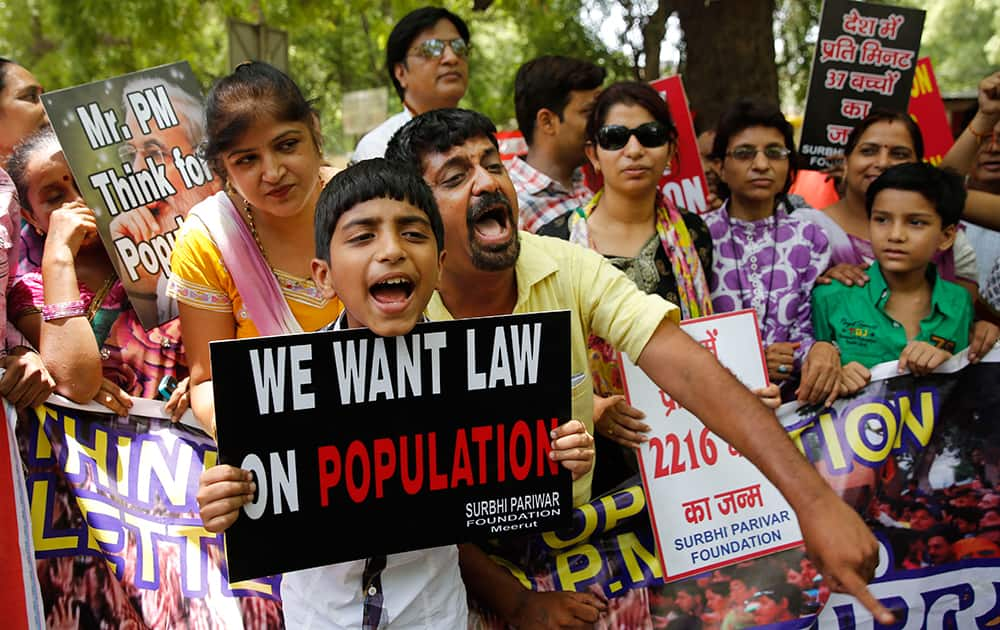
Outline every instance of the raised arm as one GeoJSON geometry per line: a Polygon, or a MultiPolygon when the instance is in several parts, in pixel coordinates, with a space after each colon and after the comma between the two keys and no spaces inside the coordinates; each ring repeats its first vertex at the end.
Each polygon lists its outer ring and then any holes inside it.
{"type": "Polygon", "coordinates": [[[978,96],[978,111],[942,160],[941,166],[953,169],[964,175],[969,173],[975,164],[979,149],[983,142],[989,142],[996,126],[1000,120],[1000,72],[996,72],[982,80],[979,85],[978,96]]]}
{"type": "Polygon", "coordinates": [[[821,567],[832,588],[855,596],[884,624],[892,623],[893,615],[874,598],[866,588],[878,563],[878,545],[872,533],[857,514],[839,498],[795,447],[773,414],[708,352],[670,321],[664,320],[657,329],[639,357],[638,364],[656,384],[702,420],[708,428],[726,440],[759,468],[778,488],[796,511],[808,552],[821,567]]]}
{"type": "Polygon", "coordinates": [[[965,207],[962,218],[983,227],[994,230],[1000,230],[1000,195],[974,190],[969,190],[965,207]]]}
{"type": "Polygon", "coordinates": [[[81,300],[76,269],[76,257],[84,240],[96,236],[96,220],[91,210],[81,203],[73,201],[52,212],[41,266],[45,305],[64,310],[67,315],[40,322],[39,349],[42,360],[56,382],[56,391],[78,403],[90,402],[98,392],[102,383],[102,360],[96,339],[87,318],[82,315],[78,308],[74,310],[67,306],[81,300]]]}

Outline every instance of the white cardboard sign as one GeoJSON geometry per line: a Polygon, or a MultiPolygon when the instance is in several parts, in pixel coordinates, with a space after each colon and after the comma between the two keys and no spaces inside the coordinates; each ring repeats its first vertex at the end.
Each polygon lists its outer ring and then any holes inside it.
{"type": "MultiPolygon", "coordinates": [[[[757,468],[659,388],[623,354],[621,363],[628,402],[646,414],[645,422],[651,427],[650,440],[640,447],[638,454],[655,539],[666,581],[672,581],[797,546],[803,541],[795,513],[781,494],[757,468]]],[[[767,386],[767,372],[755,311],[745,310],[681,322],[681,328],[712,353],[750,389],[767,386]]],[[[707,390],[703,395],[723,395],[707,390]]]]}

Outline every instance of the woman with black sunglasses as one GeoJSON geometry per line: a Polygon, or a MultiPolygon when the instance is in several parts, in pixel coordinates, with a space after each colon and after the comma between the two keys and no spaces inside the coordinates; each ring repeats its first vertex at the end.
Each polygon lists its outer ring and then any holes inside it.
{"type": "Polygon", "coordinates": [[[795,173],[795,151],[791,126],[776,106],[741,100],[724,113],[718,125],[711,156],[720,162],[720,196],[727,198],[721,208],[705,217],[715,247],[711,279],[713,309],[718,313],[753,308],[757,313],[770,381],[781,384],[783,398],[812,403],[829,402],[836,396],[840,373],[839,351],[829,342],[813,343],[810,295],[817,278],[830,264],[830,247],[824,229],[792,213],[786,195],[795,173]]]}
{"type": "MultiPolygon", "coordinates": [[[[655,293],[679,306],[684,319],[711,314],[711,297],[706,275],[712,264],[712,242],[705,224],[697,215],[678,208],[658,190],[660,177],[677,154],[677,133],[667,104],[650,85],[638,82],[621,82],[608,87],[597,99],[587,123],[585,151],[595,171],[603,177],[603,187],[586,206],[570,212],[544,226],[538,233],[564,238],[602,253],[647,293],[655,293]]],[[[638,447],[649,427],[641,422],[642,414],[625,403],[614,350],[600,338],[590,339],[591,366],[595,388],[595,433],[628,448],[638,447]]],[[[613,449],[605,449],[594,480],[596,493],[619,483],[627,470],[609,463],[605,454],[613,449]]]]}

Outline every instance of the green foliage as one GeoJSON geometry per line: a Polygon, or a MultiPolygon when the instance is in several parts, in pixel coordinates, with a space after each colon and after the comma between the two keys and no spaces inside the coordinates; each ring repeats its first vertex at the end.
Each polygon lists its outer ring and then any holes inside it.
{"type": "Polygon", "coordinates": [[[927,11],[921,43],[920,56],[930,56],[941,92],[974,92],[980,80],[1000,67],[1000,0],[894,0],[891,4],[898,4],[921,8],[927,11]]]}
{"type": "Polygon", "coordinates": [[[187,58],[202,81],[218,74],[223,69],[225,50],[224,14],[230,2],[204,6],[191,0],[158,0],[154,2],[119,2],[112,0],[90,0],[86,3],[67,0],[4,0],[0,5],[0,19],[5,26],[0,38],[0,48],[30,68],[48,89],[65,87],[187,58]]]}
{"type": "MultiPolygon", "coordinates": [[[[391,28],[400,17],[427,2],[418,0],[219,0],[203,3],[197,0],[87,0],[0,0],[0,20],[6,27],[0,35],[0,53],[14,57],[34,72],[47,89],[58,89],[183,59],[188,60],[204,87],[228,71],[226,18],[254,23],[263,22],[288,33],[290,73],[315,102],[321,116],[327,151],[332,154],[350,152],[357,138],[342,134],[340,103],[346,91],[382,87],[388,91],[391,111],[398,111],[399,104],[385,68],[384,49],[391,28]]],[[[486,113],[501,126],[513,127],[513,79],[518,65],[539,54],[564,54],[593,59],[606,65],[612,77],[629,76],[629,62],[620,54],[609,50],[580,22],[581,0],[497,0],[484,12],[472,12],[472,0],[450,0],[443,4],[469,22],[474,44],[469,91],[462,104],[486,113]]]]}
{"type": "Polygon", "coordinates": [[[822,9],[822,0],[778,0],[775,12],[776,63],[779,77],[779,89],[782,101],[787,111],[800,111],[804,108],[817,37],[819,20],[822,9]]]}
{"type": "MultiPolygon", "coordinates": [[[[33,71],[47,89],[62,88],[186,58],[205,87],[228,71],[226,18],[259,23],[288,32],[290,72],[319,108],[329,154],[350,152],[356,139],[342,134],[340,104],[346,91],[383,87],[389,93],[390,113],[399,107],[384,65],[384,47],[394,22],[411,10],[426,4],[426,0],[156,0],[0,0],[0,54],[14,57],[33,71]]],[[[518,65],[540,54],[563,54],[596,60],[608,69],[610,81],[634,77],[633,59],[601,42],[593,24],[583,24],[580,16],[586,12],[607,17],[621,0],[495,0],[486,11],[472,11],[473,0],[445,0],[444,5],[469,21],[474,46],[469,91],[462,104],[486,113],[502,127],[513,128],[513,80],[518,65]]],[[[920,54],[931,55],[939,81],[944,91],[973,90],[980,79],[1000,65],[1000,0],[889,0],[929,10],[920,54]]],[[[804,102],[822,0],[777,0],[774,34],[779,48],[777,63],[783,100],[793,110],[804,102]]],[[[653,10],[653,1],[629,0],[635,11],[653,10]]]]}

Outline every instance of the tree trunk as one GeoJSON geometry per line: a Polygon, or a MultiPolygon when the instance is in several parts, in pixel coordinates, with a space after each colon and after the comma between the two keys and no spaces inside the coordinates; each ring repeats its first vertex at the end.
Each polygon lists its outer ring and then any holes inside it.
{"type": "Polygon", "coordinates": [[[779,102],[773,31],[775,0],[674,0],[684,37],[684,54],[681,70],[686,91],[692,108],[706,124],[714,126],[722,112],[738,98],[747,97],[775,103],[779,102]]]}
{"type": "Polygon", "coordinates": [[[655,80],[660,77],[660,55],[662,43],[666,34],[666,24],[671,12],[671,0],[658,0],[656,11],[647,20],[642,29],[644,54],[645,55],[644,80],[648,82],[655,80]]]}

